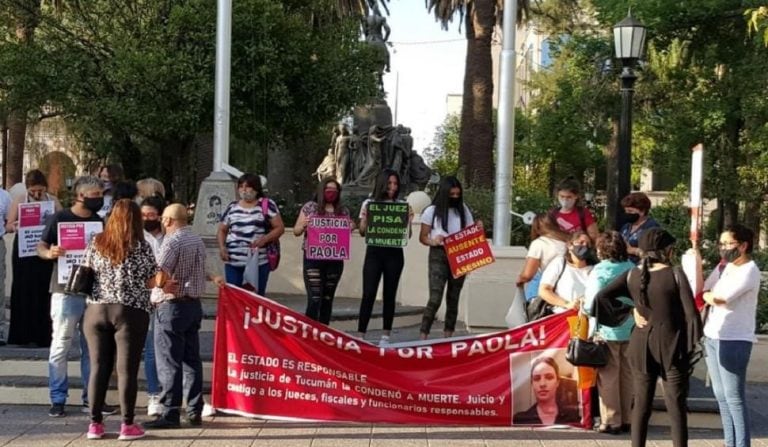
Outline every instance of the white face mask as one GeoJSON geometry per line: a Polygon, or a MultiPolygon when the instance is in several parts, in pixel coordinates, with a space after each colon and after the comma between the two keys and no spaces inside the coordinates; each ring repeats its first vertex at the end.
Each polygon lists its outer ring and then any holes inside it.
{"type": "Polygon", "coordinates": [[[572,209],[575,205],[576,201],[575,199],[567,199],[559,198],[558,200],[560,205],[563,210],[568,210],[572,209]]]}

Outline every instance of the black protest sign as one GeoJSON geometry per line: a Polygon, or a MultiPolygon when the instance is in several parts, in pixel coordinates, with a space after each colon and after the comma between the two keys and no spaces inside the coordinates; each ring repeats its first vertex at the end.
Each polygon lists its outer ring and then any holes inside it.
{"type": "Polygon", "coordinates": [[[393,202],[370,202],[367,206],[367,211],[366,216],[367,220],[366,239],[366,244],[370,246],[389,247],[403,247],[407,245],[408,239],[408,226],[409,206],[407,203],[393,202]]]}

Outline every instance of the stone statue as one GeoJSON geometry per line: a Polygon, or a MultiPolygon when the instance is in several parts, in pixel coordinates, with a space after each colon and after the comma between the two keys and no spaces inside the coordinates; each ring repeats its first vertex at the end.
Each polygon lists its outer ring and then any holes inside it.
{"type": "Polygon", "coordinates": [[[365,18],[362,24],[363,32],[367,43],[373,47],[376,52],[377,58],[377,65],[376,69],[379,82],[379,86],[382,97],[384,93],[383,80],[383,72],[390,72],[390,57],[387,43],[391,30],[385,19],[380,12],[377,4],[374,4],[371,10],[371,15],[365,18]]]}
{"type": "Polygon", "coordinates": [[[334,131],[334,139],[332,147],[334,151],[335,161],[335,176],[342,184],[348,181],[348,170],[350,162],[349,155],[349,150],[350,140],[349,131],[346,125],[341,122],[334,131]]]}

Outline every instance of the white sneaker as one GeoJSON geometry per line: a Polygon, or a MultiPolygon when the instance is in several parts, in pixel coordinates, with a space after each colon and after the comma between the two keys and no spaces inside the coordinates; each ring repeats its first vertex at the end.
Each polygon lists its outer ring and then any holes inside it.
{"type": "Polygon", "coordinates": [[[381,347],[385,347],[389,345],[390,343],[390,337],[387,335],[382,335],[378,345],[381,347]]]}
{"type": "Polygon", "coordinates": [[[147,412],[148,416],[161,416],[164,411],[164,406],[160,402],[159,395],[154,394],[150,394],[148,397],[147,412]]]}
{"type": "Polygon", "coordinates": [[[216,413],[216,409],[209,404],[205,403],[202,411],[201,416],[206,417],[214,416],[216,413]]]}

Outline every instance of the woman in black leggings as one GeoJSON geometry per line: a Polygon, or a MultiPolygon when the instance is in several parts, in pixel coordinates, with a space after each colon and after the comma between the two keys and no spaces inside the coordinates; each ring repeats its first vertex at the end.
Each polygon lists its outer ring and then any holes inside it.
{"type": "MultiPolygon", "coordinates": [[[[383,334],[380,341],[380,345],[388,345],[394,317],[396,293],[404,263],[403,249],[399,246],[382,246],[369,244],[366,249],[366,254],[363,267],[363,295],[360,310],[358,330],[361,338],[365,337],[380,281],[383,276],[383,334]]],[[[361,207],[359,229],[361,236],[365,236],[368,228],[369,204],[382,202],[395,203],[405,203],[398,199],[400,192],[400,178],[396,171],[389,169],[385,169],[377,177],[371,197],[364,201],[361,207]]],[[[411,224],[413,212],[409,205],[408,210],[407,224],[408,238],[411,234],[411,224]]]]}

